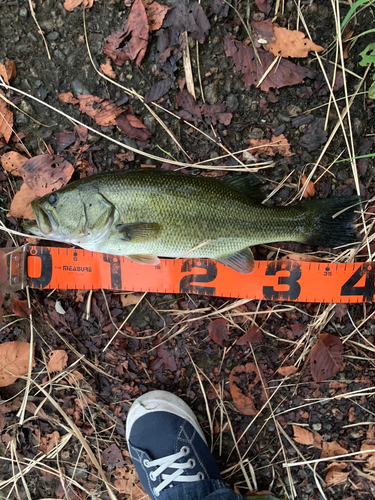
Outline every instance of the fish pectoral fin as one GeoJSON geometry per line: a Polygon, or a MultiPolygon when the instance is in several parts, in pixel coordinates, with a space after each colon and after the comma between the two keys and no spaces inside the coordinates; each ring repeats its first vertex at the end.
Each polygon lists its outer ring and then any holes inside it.
{"type": "Polygon", "coordinates": [[[126,257],[134,262],[141,264],[152,265],[157,265],[160,263],[160,259],[157,256],[153,255],[145,255],[140,254],[136,255],[127,255],[126,257]]]}
{"type": "Polygon", "coordinates": [[[242,274],[249,274],[253,272],[255,267],[254,258],[252,251],[248,247],[238,252],[215,259],[219,262],[242,274]]]}
{"type": "Polygon", "coordinates": [[[140,242],[149,241],[153,239],[159,233],[160,229],[160,225],[156,223],[140,222],[134,222],[136,223],[120,224],[115,225],[115,229],[121,233],[121,240],[129,242],[140,242]]]}

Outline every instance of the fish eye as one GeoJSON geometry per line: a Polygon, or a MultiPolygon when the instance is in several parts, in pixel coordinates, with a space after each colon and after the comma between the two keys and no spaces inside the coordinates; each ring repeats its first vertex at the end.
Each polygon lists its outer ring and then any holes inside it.
{"type": "Polygon", "coordinates": [[[54,206],[56,204],[57,200],[57,199],[56,195],[52,193],[52,195],[51,193],[48,199],[49,204],[50,202],[50,205],[54,206]]]}

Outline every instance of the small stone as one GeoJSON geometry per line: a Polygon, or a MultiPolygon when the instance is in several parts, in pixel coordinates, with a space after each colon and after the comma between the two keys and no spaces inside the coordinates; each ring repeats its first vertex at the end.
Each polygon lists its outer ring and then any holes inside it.
{"type": "Polygon", "coordinates": [[[206,99],[207,102],[211,105],[212,105],[218,102],[218,91],[216,83],[210,83],[205,87],[204,91],[204,95],[206,99]]]}
{"type": "Polygon", "coordinates": [[[60,35],[59,34],[59,33],[55,31],[50,33],[46,36],[47,40],[52,41],[54,41],[58,39],[60,35]]]}
{"type": "Polygon", "coordinates": [[[228,110],[232,111],[236,111],[238,109],[239,103],[238,99],[237,98],[234,94],[229,94],[226,99],[226,102],[228,110]]]}
{"type": "Polygon", "coordinates": [[[21,6],[19,13],[20,17],[22,17],[26,18],[28,15],[28,10],[26,8],[22,7],[21,6]]]}
{"type": "Polygon", "coordinates": [[[312,429],[315,431],[320,431],[322,428],[322,424],[320,423],[316,423],[312,424],[312,429]]]}
{"type": "Polygon", "coordinates": [[[299,107],[293,104],[287,106],[287,111],[290,117],[297,117],[301,112],[302,114],[302,109],[299,107]]]}
{"type": "Polygon", "coordinates": [[[250,139],[259,139],[263,138],[264,134],[263,129],[255,127],[253,128],[252,128],[247,136],[250,139]]]}
{"type": "Polygon", "coordinates": [[[90,94],[89,90],[77,79],[74,79],[71,83],[71,88],[73,92],[75,95],[79,95],[90,94]]]}

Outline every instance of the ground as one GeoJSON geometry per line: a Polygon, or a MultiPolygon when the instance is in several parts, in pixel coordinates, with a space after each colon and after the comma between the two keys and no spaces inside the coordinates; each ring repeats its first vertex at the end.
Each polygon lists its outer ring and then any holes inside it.
{"type": "MultiPolygon", "coordinates": [[[[107,291],[29,290],[32,315],[15,313],[13,299],[26,300],[26,291],[5,294],[0,342],[35,342],[35,366],[28,384],[25,377],[0,389],[0,498],[102,498],[142,498],[142,491],[136,486],[125,438],[126,415],[134,398],[150,390],[165,389],[182,397],[195,411],[227,483],[241,493],[269,491],[277,498],[320,499],[370,499],[375,495],[374,455],[358,452],[375,447],[374,406],[374,308],[372,302],[348,305],[239,300],[188,294],[123,294],[107,291]],[[343,350],[341,364],[330,379],[316,382],[311,372],[310,356],[320,333],[338,337],[343,350]],[[47,371],[48,359],[62,349],[68,355],[63,368],[47,371]],[[322,459],[342,455],[336,462],[322,459]],[[22,418],[22,402],[27,402],[22,418]]],[[[121,29],[131,11],[132,1],[98,0],[85,12],[86,36],[81,6],[69,13],[58,0],[37,0],[32,3],[35,20],[28,2],[16,1],[0,2],[0,62],[14,61],[17,75],[9,83],[22,93],[6,91],[6,95],[20,110],[13,108],[15,133],[9,142],[0,139],[0,156],[13,151],[23,152],[20,139],[32,157],[45,152],[48,145],[74,165],[73,180],[99,172],[161,164],[142,153],[157,155],[169,169],[171,158],[186,164],[184,172],[197,175],[237,176],[255,165],[248,156],[217,158],[284,135],[291,148],[280,153],[267,149],[256,159],[270,164],[257,171],[264,181],[264,196],[273,195],[267,203],[284,204],[297,197],[305,175],[312,174],[317,199],[361,194],[364,200],[371,200],[375,193],[372,158],[358,158],[356,165],[347,160],[353,152],[358,156],[371,153],[375,131],[374,104],[366,94],[373,78],[360,63],[360,54],[371,41],[371,34],[358,38],[345,59],[346,81],[342,77],[342,62],[337,47],[337,26],[349,10],[349,5],[324,0],[300,2],[282,2],[264,15],[253,2],[236,2],[226,11],[220,1],[201,1],[210,26],[196,35],[187,27],[196,100],[199,106],[223,104],[216,121],[208,116],[215,108],[207,108],[205,118],[181,94],[187,73],[181,58],[169,72],[171,88],[150,106],[166,127],[162,128],[136,93],[142,96],[166,76],[157,41],[166,26],[150,34],[146,53],[138,68],[134,60],[112,66],[123,89],[105,79],[94,69],[107,61],[102,48],[108,36],[121,29]],[[279,26],[306,32],[324,51],[293,60],[309,72],[298,84],[265,90],[246,84],[227,51],[229,38],[251,45],[247,37],[251,20],[275,19],[279,26]],[[124,135],[119,126],[99,124],[73,104],[60,101],[59,94],[92,95],[129,109],[149,128],[145,136],[124,135]],[[74,131],[69,116],[93,128],[74,151],[71,146],[77,138],[61,131],[74,131]],[[127,150],[110,138],[138,150],[133,159],[125,156],[127,150]],[[337,111],[344,112],[353,96],[349,119],[339,120],[337,111]],[[196,163],[206,160],[217,170],[197,168],[196,163]],[[328,85],[337,69],[333,95],[328,85]],[[38,98],[39,102],[23,96],[22,91],[38,98]],[[64,111],[65,117],[50,108],[64,111]],[[44,33],[44,41],[34,19],[44,33]]],[[[367,236],[354,251],[326,249],[288,243],[271,244],[254,248],[255,258],[260,261],[295,252],[333,260],[372,260],[372,203],[366,209],[367,236]]],[[[4,170],[0,174],[2,193],[1,223],[9,229],[23,231],[20,219],[5,216],[21,181],[4,170]]],[[[373,27],[374,9],[366,5],[349,24],[355,36],[373,27]]],[[[14,246],[11,235],[1,230],[1,246],[14,246]]],[[[26,238],[15,236],[17,245],[24,244],[26,238]]]]}

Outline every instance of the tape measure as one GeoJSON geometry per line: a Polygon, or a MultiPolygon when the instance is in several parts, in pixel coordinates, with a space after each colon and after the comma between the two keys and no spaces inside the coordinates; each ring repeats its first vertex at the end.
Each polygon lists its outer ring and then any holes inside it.
{"type": "Polygon", "coordinates": [[[256,261],[254,273],[246,275],[237,272],[215,261],[208,259],[161,259],[158,266],[141,265],[123,257],[70,248],[26,246],[7,254],[9,280],[5,289],[19,289],[27,285],[32,288],[43,289],[106,289],[133,292],[180,293],[199,294],[226,297],[281,301],[340,303],[356,303],[366,301],[373,301],[375,293],[375,263],[333,263],[307,262],[287,260],[269,261],[256,261]]]}

